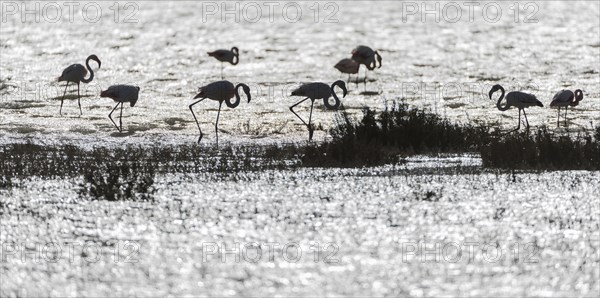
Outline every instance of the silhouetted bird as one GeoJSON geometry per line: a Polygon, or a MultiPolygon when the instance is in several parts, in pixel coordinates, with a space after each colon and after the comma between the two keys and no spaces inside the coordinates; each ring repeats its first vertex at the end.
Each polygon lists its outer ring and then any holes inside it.
{"type": "Polygon", "coordinates": [[[535,106],[543,107],[543,105],[534,95],[526,93],[516,91],[510,92],[506,95],[506,104],[502,107],[501,103],[504,98],[505,92],[504,88],[500,85],[494,85],[489,92],[489,98],[492,99],[492,94],[500,89],[501,95],[496,104],[497,108],[501,111],[505,111],[513,106],[519,109],[519,119],[518,126],[516,130],[520,130],[520,123],[521,111],[523,111],[527,126],[529,128],[528,120],[525,112],[525,108],[535,106]]]}
{"type": "Polygon", "coordinates": [[[313,107],[316,99],[322,99],[326,108],[332,110],[337,110],[340,106],[341,102],[335,92],[334,88],[337,86],[343,90],[343,97],[347,96],[347,91],[345,83],[339,79],[330,86],[320,82],[304,84],[290,94],[293,96],[304,96],[305,98],[290,107],[290,111],[300,119],[304,125],[306,125],[309,131],[309,141],[312,140],[314,130],[311,124],[313,107]],[[293,110],[294,107],[307,100],[307,99],[311,99],[311,106],[308,124],[293,110]],[[329,102],[330,97],[334,98],[335,102],[332,106],[329,102]]]}
{"type": "Polygon", "coordinates": [[[350,81],[350,75],[353,74],[357,74],[357,77],[356,84],[358,84],[358,72],[360,64],[353,60],[348,58],[347,58],[340,60],[334,67],[343,73],[348,74],[348,84],[350,81]]]}
{"type": "Polygon", "coordinates": [[[211,83],[198,89],[198,93],[194,98],[199,100],[188,106],[197,124],[200,134],[198,141],[199,144],[203,136],[201,129],[192,107],[206,98],[220,102],[219,103],[219,108],[215,124],[216,142],[218,146],[218,124],[221,107],[224,101],[229,108],[236,108],[240,102],[240,97],[238,89],[241,87],[246,95],[249,103],[251,99],[250,88],[246,85],[241,83],[235,86],[230,82],[225,80],[211,83]],[[229,101],[235,96],[236,100],[233,102],[229,101]]]}
{"type": "Polygon", "coordinates": [[[367,46],[361,45],[352,50],[352,60],[356,61],[357,63],[365,65],[367,69],[365,72],[365,87],[366,89],[367,74],[367,70],[373,70],[377,67],[379,69],[382,65],[382,58],[378,52],[374,50],[367,46]]]}
{"type": "Polygon", "coordinates": [[[126,85],[113,85],[106,90],[101,92],[100,97],[107,97],[113,99],[117,104],[109,114],[108,117],[118,130],[120,132],[122,132],[122,119],[123,103],[128,102],[130,103],[130,107],[134,107],[137,101],[139,96],[139,92],[140,88],[136,86],[126,85]],[[120,124],[118,127],[111,116],[116,109],[121,104],[120,118],[119,119],[120,124]]]}
{"type": "Polygon", "coordinates": [[[231,50],[220,49],[212,52],[207,52],[209,56],[213,57],[220,61],[221,63],[221,81],[223,78],[223,62],[228,62],[233,65],[237,65],[239,61],[239,51],[237,47],[232,47],[231,50]]]}
{"type": "Polygon", "coordinates": [[[69,83],[77,83],[78,103],[80,111],[81,116],[82,112],[80,101],[80,82],[87,83],[92,81],[94,77],[94,73],[89,64],[90,59],[91,60],[97,61],[99,69],[101,66],[101,62],[96,55],[90,55],[86,60],[86,67],[80,64],[74,64],[64,69],[61,75],[57,80],[58,82],[65,81],[67,82],[61,102],[59,113],[62,115],[62,108],[64,99],[69,83]],[[90,74],[90,78],[86,79],[85,78],[89,70],[90,74]]]}
{"type": "Polygon", "coordinates": [[[569,90],[562,90],[556,93],[553,98],[552,102],[550,103],[550,107],[558,107],[557,120],[557,127],[560,127],[559,122],[561,106],[565,108],[564,125],[567,126],[567,111],[569,106],[577,106],[583,98],[583,94],[582,90],[578,89],[574,93],[569,90]]]}

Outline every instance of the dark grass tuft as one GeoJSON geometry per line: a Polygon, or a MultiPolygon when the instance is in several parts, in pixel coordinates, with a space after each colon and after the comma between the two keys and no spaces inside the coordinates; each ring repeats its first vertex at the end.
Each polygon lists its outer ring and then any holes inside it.
{"type": "Polygon", "coordinates": [[[600,126],[595,129],[592,135],[579,135],[575,137],[555,135],[544,127],[533,133],[527,131],[502,134],[492,131],[485,127],[478,127],[468,124],[461,125],[454,123],[435,114],[416,109],[409,109],[406,103],[400,102],[378,114],[369,108],[364,110],[362,121],[354,122],[344,112],[337,117],[337,125],[331,132],[333,139],[323,144],[305,147],[301,155],[304,166],[368,166],[396,162],[400,156],[419,154],[455,153],[477,152],[481,155],[484,167],[529,170],[600,170],[600,126]]]}
{"type": "Polygon", "coordinates": [[[395,162],[401,156],[420,154],[451,153],[476,152],[479,144],[486,142],[492,137],[486,128],[455,124],[435,114],[416,109],[409,109],[406,103],[393,103],[392,108],[386,108],[382,113],[378,114],[373,110],[367,108],[363,109],[363,119],[357,123],[353,122],[345,112],[338,115],[336,127],[330,132],[334,140],[312,147],[307,147],[302,160],[304,165],[341,166],[367,166],[395,162]]]}
{"type": "MultiPolygon", "coordinates": [[[[482,160],[485,167],[497,168],[545,170],[600,170],[600,139],[596,137],[595,141],[591,136],[581,135],[574,137],[556,135],[545,128],[541,128],[532,134],[528,132],[512,133],[500,138],[492,139],[490,143],[480,148],[482,160]]],[[[597,135],[600,128],[596,128],[597,135]]]]}
{"type": "MultiPolygon", "coordinates": [[[[156,175],[168,173],[215,173],[218,178],[242,172],[268,170],[287,170],[299,167],[346,167],[369,166],[399,162],[402,157],[417,154],[459,153],[476,152],[481,155],[484,167],[512,169],[543,170],[569,170],[573,169],[600,170],[600,126],[590,135],[580,135],[574,138],[554,134],[543,128],[534,133],[522,132],[499,135],[484,127],[453,123],[435,114],[416,109],[409,109],[407,104],[402,102],[394,104],[379,114],[370,109],[365,109],[361,121],[355,122],[345,113],[338,114],[337,125],[331,130],[332,140],[323,143],[303,145],[294,144],[261,146],[246,145],[242,146],[202,147],[194,145],[162,146],[129,146],[117,148],[100,147],[87,150],[73,145],[43,146],[29,143],[21,144],[9,144],[0,146],[0,190],[13,188],[14,179],[35,176],[46,178],[82,177],[80,194],[99,199],[112,200],[135,199],[151,199],[156,175]]],[[[424,200],[433,199],[433,196],[426,196],[424,200]]]]}

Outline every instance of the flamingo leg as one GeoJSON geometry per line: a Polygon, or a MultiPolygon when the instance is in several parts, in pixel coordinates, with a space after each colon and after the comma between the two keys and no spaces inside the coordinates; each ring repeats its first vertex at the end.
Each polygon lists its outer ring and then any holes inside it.
{"type": "Polygon", "coordinates": [[[80,83],[77,84],[78,88],[77,90],[78,92],[78,104],[80,111],[80,117],[82,114],[82,110],[80,100],[80,83]]]}
{"type": "Polygon", "coordinates": [[[69,81],[67,81],[63,95],[63,97],[61,99],[61,104],[59,112],[59,113],[62,117],[62,112],[63,102],[66,95],[67,88],[69,83],[69,81]]]}
{"type": "Polygon", "coordinates": [[[308,126],[308,124],[292,109],[301,103],[309,99],[307,96],[306,98],[302,100],[291,106],[290,105],[290,110],[295,116],[299,118],[304,125],[308,126]]]}
{"type": "Polygon", "coordinates": [[[558,107],[557,120],[557,127],[560,127],[560,121],[559,123],[560,115],[560,107],[558,107]]]}
{"type": "Polygon", "coordinates": [[[364,91],[366,91],[367,76],[368,72],[368,68],[365,68],[365,72],[364,83],[364,91]]]}
{"type": "Polygon", "coordinates": [[[119,121],[120,119],[120,125],[119,125],[120,127],[119,132],[122,132],[122,116],[123,106],[123,102],[121,102],[120,116],[119,121]]]}
{"type": "Polygon", "coordinates": [[[108,116],[111,121],[120,132],[119,128],[114,121],[112,117],[112,114],[121,103],[119,101],[117,104],[109,114],[108,116]]]}
{"type": "Polygon", "coordinates": [[[223,62],[221,62],[221,80],[223,80],[223,62]]]}
{"type": "Polygon", "coordinates": [[[524,108],[523,110],[523,114],[526,121],[527,130],[528,128],[529,130],[530,125],[529,125],[525,110],[524,108]]]}
{"type": "Polygon", "coordinates": [[[566,106],[565,108],[564,123],[565,128],[567,125],[567,118],[568,106],[566,106]]]}
{"type": "Polygon", "coordinates": [[[516,130],[519,130],[520,129],[520,125],[521,121],[520,123],[521,115],[521,109],[519,109],[519,112],[518,125],[516,130]]]}
{"type": "Polygon", "coordinates": [[[222,105],[222,101],[220,101],[219,106],[218,112],[215,124],[215,128],[216,140],[217,148],[218,146],[218,123],[221,109],[222,105]]]}
{"type": "Polygon", "coordinates": [[[196,104],[200,102],[206,98],[203,98],[193,103],[189,106],[189,108],[194,118],[200,133],[200,135],[197,142],[199,144],[203,136],[203,134],[202,132],[198,121],[192,107],[196,104]]]}
{"type": "Polygon", "coordinates": [[[313,129],[311,121],[312,121],[312,114],[314,105],[314,101],[312,101],[311,106],[311,110],[310,110],[308,126],[309,134],[309,141],[312,140],[313,132],[314,134],[314,129],[313,129]]]}

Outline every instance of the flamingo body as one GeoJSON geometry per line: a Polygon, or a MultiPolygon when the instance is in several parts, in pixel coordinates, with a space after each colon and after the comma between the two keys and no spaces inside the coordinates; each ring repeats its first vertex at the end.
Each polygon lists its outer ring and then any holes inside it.
{"type": "MultiPolygon", "coordinates": [[[[342,73],[348,74],[348,84],[350,81],[350,75],[353,74],[357,74],[359,70],[360,64],[353,60],[348,58],[346,58],[341,60],[333,67],[337,69],[342,73]]],[[[357,76],[356,84],[357,83],[358,85],[358,75],[357,76]]]]}
{"type": "Polygon", "coordinates": [[[218,122],[222,103],[225,102],[228,107],[235,108],[239,105],[240,101],[239,88],[241,87],[246,95],[249,103],[251,100],[250,88],[245,84],[240,83],[234,87],[233,83],[224,80],[211,83],[198,89],[198,94],[193,98],[199,100],[191,104],[189,108],[197,124],[200,134],[198,141],[199,144],[203,136],[203,134],[198,121],[193,110],[193,106],[198,103],[207,98],[219,102],[219,108],[215,125],[216,142],[218,146],[218,122]],[[235,97],[237,99],[232,102],[231,99],[235,97]]]}
{"type": "Polygon", "coordinates": [[[82,112],[80,101],[80,83],[88,83],[92,81],[94,77],[94,73],[89,64],[90,59],[91,60],[97,61],[99,69],[101,66],[101,62],[96,55],[90,55],[86,60],[86,67],[80,64],[73,64],[64,69],[61,75],[57,80],[59,82],[66,81],[67,83],[65,87],[64,93],[61,99],[61,104],[59,112],[62,116],[62,108],[67,89],[69,83],[73,83],[77,84],[78,90],[78,103],[80,111],[81,116],[82,112]],[[89,70],[90,76],[87,80],[85,77],[88,73],[89,70]]]}
{"type": "Polygon", "coordinates": [[[207,52],[207,53],[210,57],[214,57],[216,59],[221,62],[221,79],[223,79],[223,62],[228,62],[233,65],[237,65],[239,61],[239,51],[237,47],[232,47],[231,50],[221,49],[211,52],[207,52]]]}
{"type": "Polygon", "coordinates": [[[519,119],[518,126],[516,130],[520,130],[520,122],[521,112],[522,110],[526,120],[527,128],[529,128],[528,120],[525,112],[525,108],[536,106],[543,107],[543,104],[537,99],[535,95],[517,91],[509,92],[506,96],[506,102],[503,106],[501,103],[505,96],[505,92],[504,88],[500,85],[494,85],[488,94],[491,100],[493,93],[499,90],[501,91],[501,95],[496,104],[497,108],[501,111],[505,111],[511,108],[511,107],[515,107],[519,109],[519,119]]]}
{"type": "Polygon", "coordinates": [[[130,103],[130,107],[134,107],[137,101],[139,96],[139,92],[140,88],[136,86],[126,85],[112,85],[107,90],[101,91],[100,97],[107,97],[113,99],[117,104],[109,114],[108,116],[111,121],[115,126],[119,132],[122,132],[122,117],[123,105],[126,101],[130,103]],[[112,113],[116,110],[119,105],[121,106],[120,117],[120,124],[118,127],[112,118],[112,113]]]}
{"type": "Polygon", "coordinates": [[[343,97],[347,96],[347,91],[344,81],[338,80],[330,86],[326,84],[318,82],[304,84],[302,85],[291,93],[292,96],[303,96],[305,98],[290,107],[290,111],[299,118],[304,125],[306,125],[309,131],[309,142],[312,138],[314,130],[311,123],[313,109],[315,100],[322,99],[327,109],[332,110],[337,110],[340,106],[341,102],[336,93],[335,92],[335,87],[337,86],[341,88],[343,92],[343,97]],[[311,100],[311,106],[308,123],[303,120],[292,108],[309,99],[311,100]],[[335,102],[332,105],[329,101],[329,97],[333,97],[335,102]]]}
{"type": "Polygon", "coordinates": [[[357,74],[359,69],[360,64],[353,60],[348,58],[346,58],[341,60],[333,67],[339,70],[340,72],[348,74],[357,74]]]}
{"type": "Polygon", "coordinates": [[[557,115],[557,127],[561,126],[560,125],[560,112],[561,108],[565,109],[564,121],[564,125],[567,126],[567,114],[569,106],[577,106],[583,98],[583,94],[581,90],[577,89],[574,93],[570,90],[562,90],[556,93],[553,98],[551,104],[550,102],[550,107],[554,107],[558,108],[557,115]]]}
{"type": "Polygon", "coordinates": [[[373,70],[377,67],[379,68],[382,66],[381,61],[382,59],[378,52],[374,50],[367,46],[361,45],[352,50],[352,60],[356,61],[357,63],[365,65],[369,70],[373,70]],[[379,64],[378,66],[377,61],[379,64]]]}

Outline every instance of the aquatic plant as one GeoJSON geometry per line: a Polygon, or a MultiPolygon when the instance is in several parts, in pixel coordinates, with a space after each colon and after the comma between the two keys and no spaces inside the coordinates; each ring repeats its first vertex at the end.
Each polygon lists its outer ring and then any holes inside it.
{"type": "Polygon", "coordinates": [[[337,117],[337,125],[331,130],[332,140],[328,142],[312,147],[308,146],[302,159],[304,165],[310,165],[319,164],[325,166],[362,166],[373,165],[397,161],[398,157],[417,154],[477,152],[478,146],[494,136],[488,132],[488,128],[456,124],[433,113],[429,113],[415,108],[409,108],[407,104],[402,102],[392,104],[379,114],[369,108],[363,109],[363,117],[357,124],[345,113],[340,113],[337,117]]]}
{"type": "Polygon", "coordinates": [[[519,169],[552,170],[600,170],[600,142],[599,138],[594,139],[588,135],[579,135],[573,138],[566,135],[558,135],[549,131],[544,126],[533,133],[526,132],[511,133],[499,138],[492,138],[488,144],[480,147],[480,151],[484,167],[519,169]]]}

